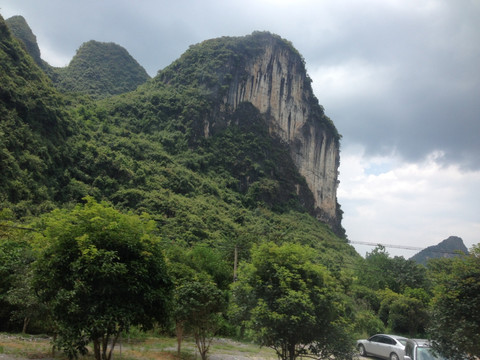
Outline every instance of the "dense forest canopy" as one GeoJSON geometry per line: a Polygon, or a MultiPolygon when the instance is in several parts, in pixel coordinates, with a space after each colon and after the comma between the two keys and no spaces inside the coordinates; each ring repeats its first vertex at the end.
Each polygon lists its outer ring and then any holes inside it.
{"type": "MultiPolygon", "coordinates": [[[[391,258],[382,246],[361,258],[347,241],[311,215],[312,195],[295,166],[285,143],[270,134],[265,116],[249,103],[241,104],[210,137],[201,136],[201,122],[213,114],[228,78],[239,63],[254,55],[265,41],[280,41],[295,56],[300,56],[290,43],[268,33],[255,33],[247,37],[214,39],[191,47],[183,56],[150,80],[140,69],[121,66],[128,54],[115,44],[85,43],[66,69],[41,68],[0,17],[0,331],[22,331],[56,333],[56,344],[72,357],[86,351],[88,342],[93,342],[96,359],[109,359],[108,340],[137,325],[147,327],[160,323],[167,334],[177,334],[180,345],[183,332],[195,336],[202,359],[207,357],[209,339],[218,334],[252,340],[275,349],[282,359],[312,354],[350,358],[355,337],[389,331],[415,336],[428,336],[432,304],[448,305],[449,298],[442,298],[441,289],[447,289],[453,278],[462,278],[462,258],[430,262],[427,267],[401,257],[391,258]],[[110,82],[115,65],[122,67],[124,84],[137,82],[133,88],[110,82]],[[103,51],[110,52],[111,67],[97,57],[103,51]],[[303,328],[302,322],[312,331],[284,331],[303,328]],[[109,284],[103,291],[97,284],[109,284]],[[88,301],[93,295],[96,305],[88,301]]],[[[323,125],[339,139],[334,126],[317,103],[323,125]]],[[[440,306],[434,313],[432,331],[443,331],[440,306]]],[[[472,270],[478,265],[478,250],[467,257],[472,270]]],[[[461,284],[478,283],[476,269],[461,284]]],[[[468,324],[469,331],[475,331],[475,324],[468,324]]],[[[476,348],[467,342],[471,354],[476,348]]]]}

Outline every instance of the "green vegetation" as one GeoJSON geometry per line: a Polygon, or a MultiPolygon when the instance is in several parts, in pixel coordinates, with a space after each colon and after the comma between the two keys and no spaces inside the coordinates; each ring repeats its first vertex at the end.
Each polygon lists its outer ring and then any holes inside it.
{"type": "Polygon", "coordinates": [[[341,283],[330,274],[324,266],[320,264],[317,256],[309,247],[288,243],[278,246],[273,243],[265,243],[252,249],[252,261],[242,263],[238,282],[233,283],[232,314],[233,318],[243,325],[261,345],[273,348],[280,359],[294,359],[304,355],[325,358],[332,356],[338,359],[351,359],[353,342],[349,329],[353,321],[350,308],[341,283]]]}
{"type": "Polygon", "coordinates": [[[67,67],[55,69],[55,73],[52,79],[55,85],[60,91],[87,94],[95,98],[101,98],[134,90],[150,78],[143,67],[139,65],[123,47],[113,43],[103,43],[91,40],[85,43],[78,49],[76,54],[67,67]]]}
{"type": "Polygon", "coordinates": [[[155,223],[146,217],[129,214],[122,214],[106,204],[99,204],[88,197],[85,205],[78,205],[71,211],[56,210],[40,220],[42,224],[38,226],[42,235],[36,238],[40,248],[38,258],[34,265],[33,286],[40,301],[48,306],[55,324],[56,345],[71,358],[87,352],[86,346],[92,341],[96,360],[110,360],[114,348],[119,336],[133,325],[140,325],[146,328],[152,327],[154,322],[161,324],[166,321],[170,293],[171,282],[168,276],[159,239],[154,236],[155,223]]]}
{"type": "Polygon", "coordinates": [[[26,21],[22,16],[14,16],[6,20],[6,23],[14,36],[20,40],[24,45],[27,52],[40,67],[43,67],[45,63],[42,61],[41,57],[40,50],[37,43],[36,38],[26,21]]]}
{"type": "Polygon", "coordinates": [[[433,338],[437,340],[434,348],[450,359],[472,359],[480,357],[480,345],[477,338],[480,331],[480,245],[472,247],[470,254],[463,257],[448,261],[436,260],[437,266],[440,270],[436,277],[433,304],[433,311],[430,331],[433,338]]]}
{"type": "MultiPolygon", "coordinates": [[[[91,60],[109,48],[116,64],[125,60],[118,46],[91,42],[82,47],[69,68],[61,71],[78,77],[78,88],[66,86],[62,94],[0,20],[0,331],[57,334],[55,343],[72,357],[93,345],[95,357],[109,360],[108,340],[130,329],[146,336],[141,324],[172,338],[177,334],[177,353],[184,357],[181,345],[186,336],[192,336],[203,359],[208,355],[213,336],[235,337],[273,348],[283,360],[310,354],[347,358],[353,352],[353,339],[379,332],[394,332],[414,336],[436,336],[442,344],[447,344],[442,321],[451,301],[463,305],[454,311],[475,311],[476,302],[467,294],[478,294],[477,250],[471,258],[431,262],[425,267],[399,257],[391,258],[382,246],[375,249],[363,260],[343,237],[335,235],[328,226],[312,217],[312,194],[293,164],[286,146],[269,134],[265,117],[247,102],[220,118],[214,116],[232,78],[241,76],[237,66],[255,57],[266,43],[275,42],[291,53],[295,65],[304,61],[289,43],[269,33],[256,33],[243,38],[218,38],[193,46],[178,60],[136,89],[108,81],[112,75],[99,69],[107,63],[91,60]],[[102,83],[90,82],[90,72],[102,71],[102,83]],[[449,295],[462,294],[470,301],[469,307],[449,295]],[[204,123],[216,120],[207,138],[204,123]]],[[[335,127],[316,102],[317,120],[339,140],[335,127]]],[[[458,324],[458,337],[475,334],[478,319],[458,324]]],[[[478,356],[478,349],[466,341],[461,350],[478,356]]]]}

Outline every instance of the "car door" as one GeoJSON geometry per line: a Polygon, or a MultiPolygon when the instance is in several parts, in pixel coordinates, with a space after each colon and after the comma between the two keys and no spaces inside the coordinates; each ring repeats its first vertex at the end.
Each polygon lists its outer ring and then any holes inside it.
{"type": "Polygon", "coordinates": [[[384,343],[384,336],[380,335],[376,335],[371,337],[366,345],[366,349],[367,353],[376,356],[382,356],[384,355],[380,355],[385,351],[383,349],[385,344],[384,343]]]}
{"type": "Polygon", "coordinates": [[[379,350],[379,356],[385,358],[389,358],[390,354],[391,345],[392,339],[386,336],[382,336],[380,340],[381,342],[381,344],[379,350]]]}
{"type": "Polygon", "coordinates": [[[396,341],[393,339],[389,337],[385,336],[384,339],[384,355],[381,355],[387,358],[391,356],[389,355],[393,352],[400,356],[402,354],[398,354],[398,352],[396,348],[395,350],[396,341]]]}

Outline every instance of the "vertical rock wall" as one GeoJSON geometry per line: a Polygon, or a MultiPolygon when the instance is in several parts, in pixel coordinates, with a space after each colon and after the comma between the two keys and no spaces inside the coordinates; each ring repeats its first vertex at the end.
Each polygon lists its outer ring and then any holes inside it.
{"type": "Polygon", "coordinates": [[[287,46],[280,44],[277,39],[272,39],[260,56],[247,60],[244,69],[236,71],[229,87],[229,91],[223,100],[224,106],[233,110],[241,103],[246,101],[250,102],[263,113],[268,115],[270,132],[279,137],[289,145],[294,162],[300,172],[305,178],[308,185],[314,196],[317,217],[335,227],[339,225],[336,196],[338,181],[339,151],[338,140],[325,123],[325,117],[322,110],[313,94],[303,62],[300,56],[287,46]]]}

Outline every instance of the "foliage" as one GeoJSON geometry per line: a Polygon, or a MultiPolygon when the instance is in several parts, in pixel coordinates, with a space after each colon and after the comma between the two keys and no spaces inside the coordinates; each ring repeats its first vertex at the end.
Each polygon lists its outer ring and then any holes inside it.
{"type": "Polygon", "coordinates": [[[370,333],[371,334],[385,333],[385,327],[383,323],[375,313],[371,310],[358,310],[355,315],[355,325],[354,332],[360,336],[358,337],[365,337],[365,334],[370,337],[370,333]]]}
{"type": "Polygon", "coordinates": [[[167,274],[159,242],[152,234],[155,225],[147,217],[121,213],[104,203],[98,203],[88,197],[85,205],[78,205],[71,211],[56,210],[42,219],[44,239],[47,245],[37,262],[35,269],[35,288],[41,299],[47,303],[51,309],[58,331],[57,343],[70,357],[75,357],[78,352],[85,353],[88,342],[93,341],[96,360],[109,360],[115,343],[122,331],[127,330],[132,325],[150,326],[156,321],[165,321],[170,288],[170,281],[167,274]],[[109,352],[108,347],[112,338],[112,343],[109,352]]]}
{"type": "MultiPolygon", "coordinates": [[[[66,346],[76,353],[90,336],[80,328],[72,329],[58,321],[58,313],[72,311],[69,316],[82,318],[78,326],[106,323],[105,317],[81,316],[80,306],[87,297],[102,297],[81,271],[102,272],[119,280],[124,265],[118,265],[114,251],[96,244],[104,236],[98,227],[88,228],[96,234],[84,239],[80,234],[72,234],[70,251],[60,246],[68,243],[66,235],[60,242],[60,228],[81,230],[69,220],[90,208],[109,214],[105,227],[118,222],[113,214],[127,213],[144,225],[133,226],[155,245],[155,251],[164,251],[177,289],[194,290],[197,281],[213,284],[223,293],[231,284],[239,261],[243,278],[263,261],[259,251],[263,243],[272,244],[272,253],[263,262],[274,264],[285,286],[279,288],[277,307],[285,312],[285,317],[271,320],[267,302],[254,304],[246,279],[236,282],[246,288],[235,292],[235,313],[242,322],[230,322],[229,329],[241,324],[257,331],[250,320],[255,304],[259,319],[276,324],[303,319],[324,315],[340,320],[324,327],[332,331],[327,335],[312,331],[318,338],[307,351],[343,356],[340,344],[349,344],[347,331],[372,331],[381,327],[378,312],[384,299],[375,290],[389,288],[403,300],[398,306],[385,303],[384,326],[403,323],[404,313],[400,304],[417,299],[427,304],[430,296],[424,270],[401,258],[392,258],[378,250],[363,261],[345,239],[337,236],[327,226],[311,216],[313,206],[312,195],[295,167],[285,144],[270,135],[265,117],[250,104],[240,104],[234,112],[219,107],[231,84],[242,79],[244,66],[262,53],[268,44],[292,52],[291,65],[303,72],[305,63],[291,44],[277,36],[261,31],[245,37],[213,39],[193,46],[176,61],[131,92],[140,83],[142,70],[119,45],[93,42],[83,44],[69,66],[63,69],[44,69],[64,93],[60,94],[0,21],[1,40],[0,55],[0,198],[1,208],[12,210],[12,220],[24,225],[33,221],[49,231],[30,243],[22,234],[10,232],[2,250],[5,257],[4,278],[0,278],[0,300],[5,307],[5,327],[20,329],[21,321],[35,305],[29,283],[29,267],[19,267],[23,260],[35,261],[37,254],[29,247],[37,247],[57,261],[53,253],[57,246],[65,261],[75,263],[79,281],[74,283],[72,278],[56,279],[72,286],[66,291],[49,295],[53,300],[71,296],[75,301],[52,304],[66,346]],[[86,196],[107,201],[117,209],[88,200],[87,205],[76,206],[86,196]],[[288,249],[299,256],[300,268],[283,258],[288,249]],[[305,283],[318,281],[321,287],[307,290],[305,283]],[[327,312],[319,315],[313,308],[318,302],[327,312]],[[152,222],[143,223],[143,212],[149,213],[152,222]],[[97,251],[83,249],[91,242],[97,251]],[[38,217],[57,208],[46,219],[38,217]],[[418,288],[425,288],[426,297],[418,293],[418,288]],[[67,342],[81,335],[80,342],[67,342]],[[341,322],[349,318],[351,327],[341,322]],[[12,268],[21,270],[10,276],[12,268]],[[92,80],[97,74],[101,81],[92,80]]],[[[315,118],[339,140],[335,128],[311,92],[309,99],[315,118]]],[[[104,301],[91,310],[112,309],[119,304],[104,301]]],[[[113,293],[113,283],[97,278],[109,284],[103,291],[113,293]]],[[[47,267],[48,261],[43,256],[37,264],[47,267]]],[[[312,90],[307,77],[306,92],[312,90]]],[[[74,276],[65,270],[62,275],[74,276]]],[[[302,335],[308,328],[297,331],[302,335]]]]}
{"type": "Polygon", "coordinates": [[[363,285],[376,290],[389,289],[400,294],[407,288],[419,288],[427,286],[426,277],[426,268],[412,260],[407,260],[402,257],[395,256],[394,258],[390,258],[384,247],[379,245],[371,252],[366,254],[366,258],[360,265],[362,269],[359,273],[359,282],[363,285]]]}
{"type": "Polygon", "coordinates": [[[17,330],[17,318],[12,319],[12,315],[18,312],[26,311],[13,299],[11,294],[16,291],[22,276],[29,271],[29,267],[33,259],[33,255],[24,230],[23,230],[11,220],[12,212],[6,209],[0,211],[0,321],[0,328],[2,331],[11,330],[17,330]],[[13,328],[8,328],[9,324],[13,328]]]}
{"type": "Polygon", "coordinates": [[[429,330],[430,335],[434,341],[434,348],[448,358],[455,359],[476,358],[480,357],[480,345],[478,338],[480,331],[480,247],[477,245],[472,248],[470,254],[451,260],[451,266],[446,267],[449,271],[438,274],[432,308],[432,321],[429,330]]]}
{"type": "Polygon", "coordinates": [[[92,40],[81,45],[76,54],[66,68],[57,68],[53,81],[58,89],[65,92],[76,92],[90,95],[95,98],[103,98],[112,95],[119,94],[134,90],[150,78],[143,67],[122,47],[113,43],[103,43],[92,40]]]}
{"type": "Polygon", "coordinates": [[[246,328],[252,332],[261,345],[273,348],[281,359],[294,359],[306,353],[324,357],[349,358],[352,342],[348,335],[348,304],[338,288],[333,278],[323,266],[317,263],[314,254],[309,247],[288,243],[279,246],[273,243],[266,243],[252,248],[252,263],[243,263],[240,268],[238,281],[233,284],[233,306],[231,310],[232,316],[242,322],[246,328]]]}
{"type": "Polygon", "coordinates": [[[381,303],[379,311],[379,316],[392,332],[408,334],[412,337],[420,333],[424,333],[424,327],[428,320],[428,303],[425,303],[425,299],[429,296],[424,296],[423,300],[413,296],[409,296],[405,294],[398,294],[389,289],[378,292],[380,293],[381,303]]]}
{"type": "Polygon", "coordinates": [[[22,16],[12,16],[5,21],[13,35],[20,40],[21,40],[24,45],[26,50],[38,65],[41,66],[43,65],[40,55],[40,51],[35,36],[26,21],[22,16]]]}
{"type": "Polygon", "coordinates": [[[174,294],[174,300],[175,306],[173,315],[178,325],[186,328],[186,331],[192,333],[193,335],[202,360],[207,359],[207,354],[214,336],[222,324],[222,313],[226,304],[225,298],[222,292],[212,280],[202,274],[188,280],[184,279],[175,289],[174,294]]]}
{"type": "Polygon", "coordinates": [[[3,208],[11,208],[17,215],[26,216],[50,210],[54,207],[52,201],[60,191],[63,180],[62,176],[66,159],[65,141],[73,126],[68,121],[64,99],[56,93],[46,75],[39,69],[31,58],[11,35],[4,21],[0,17],[0,169],[0,202],[3,208]]]}

